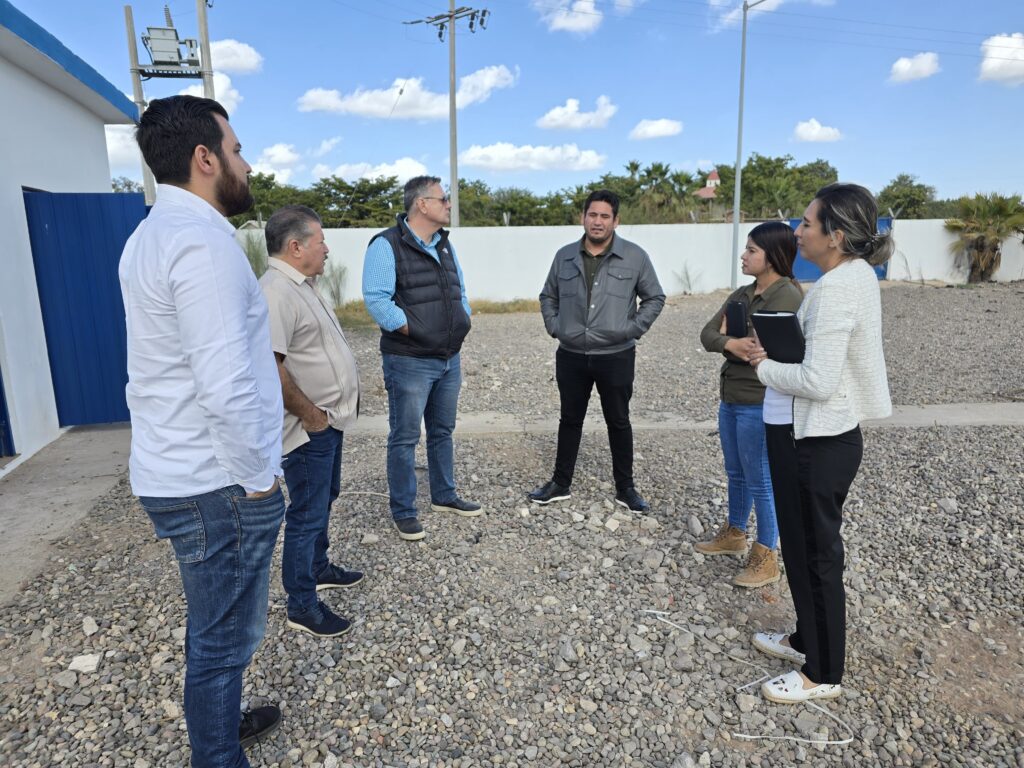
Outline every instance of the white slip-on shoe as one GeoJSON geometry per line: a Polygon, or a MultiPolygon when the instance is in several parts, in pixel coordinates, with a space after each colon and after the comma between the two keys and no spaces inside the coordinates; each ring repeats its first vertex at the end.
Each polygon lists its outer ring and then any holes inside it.
{"type": "Polygon", "coordinates": [[[804,664],[806,656],[787,645],[783,645],[781,641],[786,638],[787,634],[777,633],[766,633],[758,632],[753,635],[752,643],[756,649],[770,656],[804,664]]]}
{"type": "Polygon", "coordinates": [[[841,685],[835,684],[818,684],[811,688],[804,688],[802,676],[798,671],[794,670],[774,678],[764,683],[761,688],[762,695],[772,702],[784,704],[800,703],[820,699],[828,699],[835,698],[841,695],[841,685]]]}

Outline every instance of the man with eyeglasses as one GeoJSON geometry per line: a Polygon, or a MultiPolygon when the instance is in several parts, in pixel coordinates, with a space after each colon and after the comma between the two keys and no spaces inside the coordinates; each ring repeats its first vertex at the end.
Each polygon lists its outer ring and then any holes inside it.
{"type": "Polygon", "coordinates": [[[416,506],[415,448],[419,441],[421,420],[425,422],[431,509],[470,518],[482,514],[481,505],[459,498],[455,487],[452,434],[455,428],[458,397],[461,384],[460,349],[471,325],[463,275],[444,226],[450,222],[450,202],[437,177],[421,176],[409,180],[404,187],[405,214],[398,214],[396,225],[373,236],[364,259],[362,288],[367,309],[380,328],[384,380],[389,402],[389,434],[387,446],[387,471],[391,513],[400,537],[411,542],[425,537],[416,506]]]}

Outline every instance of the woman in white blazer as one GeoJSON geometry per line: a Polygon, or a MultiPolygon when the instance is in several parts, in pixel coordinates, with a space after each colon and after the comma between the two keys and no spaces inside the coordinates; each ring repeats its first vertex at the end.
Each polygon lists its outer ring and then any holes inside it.
{"type": "Polygon", "coordinates": [[[801,668],[763,683],[762,694],[774,702],[787,703],[839,696],[845,657],[845,593],[843,584],[844,550],[840,532],[843,504],[860,465],[863,449],[860,421],[890,415],[891,404],[882,345],[880,291],[872,266],[886,262],[892,251],[891,236],[877,230],[877,203],[865,188],[850,184],[832,184],[821,189],[807,208],[796,234],[802,254],[824,273],[808,292],[798,313],[806,344],[804,360],[798,364],[784,364],[768,359],[761,347],[750,358],[760,381],[768,387],[775,408],[766,409],[766,437],[783,557],[797,618],[796,631],[790,634],[757,633],[753,645],[765,653],[801,663],[801,668]]]}

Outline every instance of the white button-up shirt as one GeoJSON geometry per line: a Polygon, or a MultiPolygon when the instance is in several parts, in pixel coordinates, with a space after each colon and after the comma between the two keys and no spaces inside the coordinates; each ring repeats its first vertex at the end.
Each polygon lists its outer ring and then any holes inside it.
{"type": "Polygon", "coordinates": [[[268,490],[280,473],[283,406],[280,382],[271,346],[267,305],[244,253],[234,239],[234,228],[220,213],[200,197],[172,185],[159,185],[156,205],[127,241],[118,269],[126,316],[129,385],[125,388],[133,426],[129,469],[133,492],[138,496],[181,497],[196,495],[237,484],[248,492],[268,490]]]}

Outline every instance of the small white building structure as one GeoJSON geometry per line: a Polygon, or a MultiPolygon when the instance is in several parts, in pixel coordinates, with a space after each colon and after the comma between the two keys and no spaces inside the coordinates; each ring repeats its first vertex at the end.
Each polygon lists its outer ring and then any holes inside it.
{"type": "MultiPolygon", "coordinates": [[[[111,192],[104,124],[133,124],[138,113],[134,104],[118,89],[7,0],[0,0],[0,89],[7,118],[0,125],[0,231],[4,234],[0,291],[0,422],[6,422],[7,437],[11,437],[20,462],[60,435],[23,196],[25,188],[53,192],[111,192]]],[[[5,452],[0,444],[0,475],[5,452]]]]}

